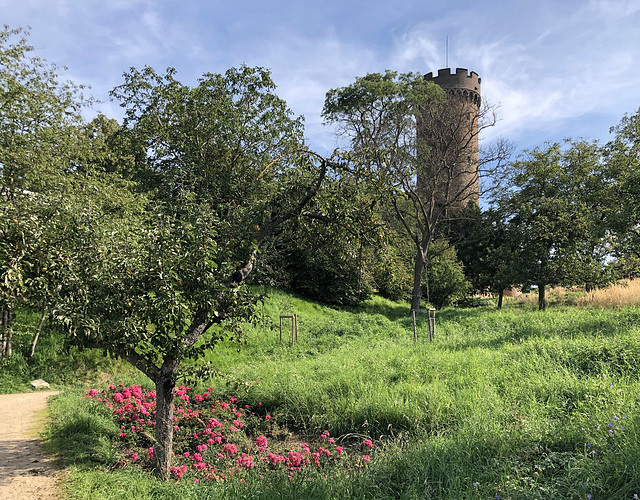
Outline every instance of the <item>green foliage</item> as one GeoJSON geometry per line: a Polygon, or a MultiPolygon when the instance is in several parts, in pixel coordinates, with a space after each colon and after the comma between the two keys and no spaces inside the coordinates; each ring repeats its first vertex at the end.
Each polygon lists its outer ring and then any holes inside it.
{"type": "Polygon", "coordinates": [[[294,238],[284,242],[284,271],[287,275],[286,285],[296,292],[309,298],[331,304],[354,305],[365,299],[371,291],[364,274],[363,263],[357,254],[358,248],[348,233],[339,226],[322,227],[322,223],[312,221],[298,225],[294,238]]]}
{"type": "Polygon", "coordinates": [[[438,240],[431,245],[430,249],[431,255],[427,261],[426,279],[428,291],[425,295],[430,303],[434,305],[436,309],[441,309],[446,305],[452,304],[457,300],[465,296],[470,290],[470,284],[466,279],[462,263],[458,260],[455,248],[449,245],[448,241],[442,240],[438,240]]]}
{"type": "Polygon", "coordinates": [[[499,202],[499,209],[504,221],[508,223],[508,240],[516,252],[517,261],[511,274],[512,283],[535,284],[540,291],[540,310],[545,308],[545,286],[587,284],[592,286],[607,281],[604,264],[609,253],[606,237],[606,223],[612,199],[607,180],[600,161],[600,150],[597,144],[567,141],[566,149],[557,143],[533,150],[512,165],[513,171],[509,189],[504,192],[499,202]]]}
{"type": "Polygon", "coordinates": [[[280,287],[288,288],[309,298],[339,305],[355,305],[368,297],[372,290],[370,271],[370,254],[382,246],[381,224],[376,209],[377,202],[365,183],[334,173],[325,178],[322,187],[298,219],[291,220],[262,252],[252,282],[275,284],[280,287]]]}
{"type": "Polygon", "coordinates": [[[12,30],[5,26],[0,33],[0,307],[3,319],[0,329],[0,358],[11,356],[12,321],[15,309],[25,304],[42,306],[48,303],[65,264],[64,254],[66,235],[58,217],[61,209],[57,202],[73,188],[66,173],[73,169],[80,150],[77,128],[81,121],[79,110],[84,103],[79,87],[59,81],[57,68],[32,55],[26,38],[28,34],[19,29],[12,30]]]}
{"type": "MultiPolygon", "coordinates": [[[[139,200],[117,219],[105,218],[105,208],[76,216],[78,227],[74,280],[60,292],[66,301],[56,310],[57,318],[71,328],[77,343],[101,348],[128,359],[156,382],[162,367],[180,363],[182,359],[195,357],[214,346],[222,329],[204,338],[203,334],[216,323],[230,329],[238,319],[249,317],[251,305],[248,293],[240,287],[252,269],[258,247],[280,223],[294,216],[315,192],[324,173],[301,155],[301,121],[292,119],[284,102],[273,93],[275,87],[267,71],[259,68],[230,69],[226,74],[205,74],[193,89],[178,82],[172,69],[162,77],[148,67],[140,71],[133,68],[113,94],[125,106],[128,149],[146,152],[134,155],[133,177],[147,196],[137,196],[132,189],[121,195],[123,209],[127,200],[139,200]]],[[[98,137],[113,138],[112,124],[101,120],[93,125],[98,137]]],[[[104,145],[95,141],[98,152],[95,161],[100,164],[104,145]]],[[[107,166],[105,170],[121,169],[107,166]]]]}
{"type": "Polygon", "coordinates": [[[617,126],[612,128],[611,132],[615,132],[615,137],[603,147],[604,161],[610,181],[614,201],[611,207],[610,226],[616,235],[615,253],[619,260],[632,272],[638,272],[633,270],[633,263],[639,256],[638,252],[640,233],[638,226],[640,215],[637,201],[640,195],[640,108],[633,115],[625,115],[617,126]]]}
{"type": "Polygon", "coordinates": [[[397,301],[404,300],[410,297],[413,278],[411,271],[410,261],[398,247],[399,237],[395,245],[388,244],[384,245],[374,253],[370,269],[377,290],[380,295],[389,299],[397,301]]]}
{"type": "Polygon", "coordinates": [[[124,129],[101,117],[82,130],[91,147],[78,176],[86,180],[85,170],[96,169],[91,178],[102,180],[112,177],[118,180],[87,199],[77,196],[71,199],[86,201],[70,214],[74,252],[70,259],[69,278],[60,283],[54,312],[56,320],[69,328],[71,342],[84,347],[94,347],[128,360],[156,384],[158,402],[154,466],[157,473],[167,477],[171,454],[173,388],[183,359],[196,359],[215,346],[221,337],[238,332],[237,323],[251,317],[254,300],[243,282],[252,271],[261,245],[275,234],[280,225],[298,215],[319,190],[329,168],[327,161],[309,152],[302,144],[302,120],[293,118],[284,101],[277,97],[269,72],[261,68],[230,69],[224,74],[205,74],[194,88],[179,83],[172,68],[161,76],[147,66],[141,71],[132,68],[125,76],[125,83],[112,92],[126,110],[124,129]]]}
{"type": "Polygon", "coordinates": [[[489,290],[495,293],[500,293],[516,282],[514,276],[517,265],[517,246],[509,229],[500,212],[494,209],[481,211],[479,207],[475,207],[466,210],[460,219],[452,223],[445,234],[454,241],[458,256],[464,267],[465,273],[475,291],[482,292],[489,290]]]}
{"type": "Polygon", "coordinates": [[[451,201],[438,199],[441,207],[435,210],[433,206],[442,176],[440,170],[441,164],[438,160],[438,148],[429,147],[424,139],[426,134],[445,122],[447,100],[443,90],[431,82],[426,82],[422,76],[409,73],[400,75],[396,72],[386,70],[385,74],[374,73],[358,78],[351,85],[327,91],[322,115],[328,123],[337,124],[339,130],[350,142],[352,152],[348,155],[363,169],[365,178],[378,193],[383,204],[394,213],[392,221],[406,233],[414,246],[416,277],[414,281],[412,309],[418,309],[420,300],[420,282],[428,248],[434,238],[436,225],[443,215],[442,206],[447,206],[451,201]]]}
{"type": "Polygon", "coordinates": [[[452,218],[469,203],[478,199],[476,187],[480,173],[485,174],[497,170],[509,153],[509,146],[500,142],[477,162],[468,160],[477,157],[477,141],[479,132],[495,123],[494,110],[485,106],[479,110],[473,109],[462,99],[448,99],[444,90],[432,82],[428,82],[420,75],[387,71],[383,74],[374,73],[358,78],[351,85],[327,91],[322,117],[329,123],[336,124],[340,133],[349,140],[351,150],[348,156],[367,173],[366,178],[378,191],[383,204],[393,212],[393,225],[406,235],[413,245],[414,273],[411,310],[418,310],[420,306],[422,277],[429,248],[437,236],[438,226],[452,218]]]}

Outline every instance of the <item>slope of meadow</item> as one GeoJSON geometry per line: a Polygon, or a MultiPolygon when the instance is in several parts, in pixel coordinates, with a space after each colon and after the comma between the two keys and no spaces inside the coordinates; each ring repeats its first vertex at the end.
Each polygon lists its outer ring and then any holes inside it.
{"type": "Polygon", "coordinates": [[[200,483],[185,478],[179,482],[159,483],[130,463],[110,444],[117,434],[106,412],[71,391],[53,403],[52,444],[63,451],[73,472],[69,484],[71,498],[451,498],[575,498],[632,499],[640,490],[640,307],[609,308],[556,306],[542,313],[512,302],[500,312],[490,307],[438,311],[434,343],[428,342],[426,316],[418,319],[418,343],[413,343],[413,329],[406,305],[375,298],[357,309],[333,309],[273,290],[256,325],[248,326],[242,343],[221,343],[207,358],[220,373],[201,387],[213,385],[218,398],[238,398],[238,403],[271,414],[279,414],[288,431],[302,440],[317,437],[326,429],[342,445],[371,438],[374,447],[367,467],[336,467],[313,473],[200,483]],[[294,345],[279,340],[279,314],[298,314],[298,342],[294,345]]]}

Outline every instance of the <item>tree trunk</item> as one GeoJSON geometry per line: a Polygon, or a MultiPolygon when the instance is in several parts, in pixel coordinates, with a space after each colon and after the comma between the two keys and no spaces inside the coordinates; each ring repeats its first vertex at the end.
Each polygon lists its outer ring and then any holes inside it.
{"type": "Polygon", "coordinates": [[[545,284],[538,284],[538,300],[539,310],[545,310],[546,308],[545,284]]]}
{"type": "Polygon", "coordinates": [[[421,285],[423,273],[425,265],[425,256],[421,249],[418,249],[416,255],[414,271],[414,281],[411,305],[411,312],[415,311],[415,315],[418,317],[422,295],[421,285]]]}
{"type": "Polygon", "coordinates": [[[3,310],[2,323],[2,345],[0,345],[0,359],[8,359],[12,354],[12,336],[13,332],[12,323],[12,313],[9,307],[5,307],[3,310]]]}
{"type": "Polygon", "coordinates": [[[167,364],[166,360],[156,381],[156,397],[155,438],[153,458],[153,466],[154,472],[160,479],[168,479],[170,471],[169,470],[173,448],[173,423],[174,410],[173,406],[175,383],[175,374],[178,364],[177,362],[167,364]]]}
{"type": "Polygon", "coordinates": [[[48,311],[47,306],[44,306],[38,326],[34,335],[32,341],[29,353],[29,358],[33,357],[38,340],[48,311]]]}
{"type": "Polygon", "coordinates": [[[500,310],[502,309],[503,302],[504,290],[501,288],[498,293],[498,300],[497,309],[500,310]]]}

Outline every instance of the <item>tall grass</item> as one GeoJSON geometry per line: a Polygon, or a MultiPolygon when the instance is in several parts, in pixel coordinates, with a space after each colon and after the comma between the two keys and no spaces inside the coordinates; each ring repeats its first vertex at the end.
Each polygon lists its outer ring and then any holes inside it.
{"type": "Polygon", "coordinates": [[[611,286],[594,290],[586,293],[585,296],[578,301],[579,305],[584,305],[608,307],[625,307],[631,305],[636,305],[640,304],[640,279],[634,279],[632,280],[624,280],[611,286]]]}
{"type": "MultiPolygon", "coordinates": [[[[375,298],[357,309],[334,309],[275,291],[265,304],[264,315],[255,326],[247,325],[243,344],[222,343],[206,357],[221,372],[203,385],[213,384],[219,396],[232,395],[251,407],[281,415],[291,431],[316,435],[326,428],[338,439],[373,437],[377,451],[367,469],[282,479],[275,478],[242,485],[228,483],[190,484],[160,483],[143,472],[121,466],[101,445],[78,458],[69,485],[71,498],[371,498],[435,498],[452,499],[521,498],[630,499],[640,490],[640,308],[555,307],[543,313],[523,307],[459,309],[447,309],[438,313],[434,343],[428,342],[426,317],[418,318],[418,341],[415,345],[407,305],[375,298]],[[279,340],[279,314],[298,313],[300,337],[294,346],[279,340]],[[97,471],[88,457],[101,457],[109,473],[97,471]]],[[[95,440],[107,439],[112,431],[84,415],[90,410],[77,401],[63,409],[69,394],[58,399],[52,410],[62,416],[51,425],[61,444],[68,430],[86,427],[95,440]]]]}
{"type": "MultiPolygon", "coordinates": [[[[548,305],[559,306],[569,305],[585,307],[595,307],[620,308],[640,305],[640,278],[628,280],[622,280],[604,287],[596,288],[587,292],[583,289],[567,289],[562,287],[550,288],[547,298],[548,305]]],[[[506,302],[514,303],[532,309],[538,307],[538,297],[537,290],[528,293],[519,295],[515,299],[505,298],[506,302]]]]}

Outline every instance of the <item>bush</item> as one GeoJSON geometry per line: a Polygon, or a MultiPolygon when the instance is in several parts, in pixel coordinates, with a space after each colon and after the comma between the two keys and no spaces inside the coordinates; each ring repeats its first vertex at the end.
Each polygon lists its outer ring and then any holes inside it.
{"type": "Polygon", "coordinates": [[[462,264],[457,258],[455,248],[451,246],[444,240],[434,242],[430,251],[432,255],[428,260],[426,273],[427,285],[424,295],[435,308],[440,309],[446,305],[449,305],[461,298],[470,290],[471,286],[464,274],[464,269],[462,264]]]}

